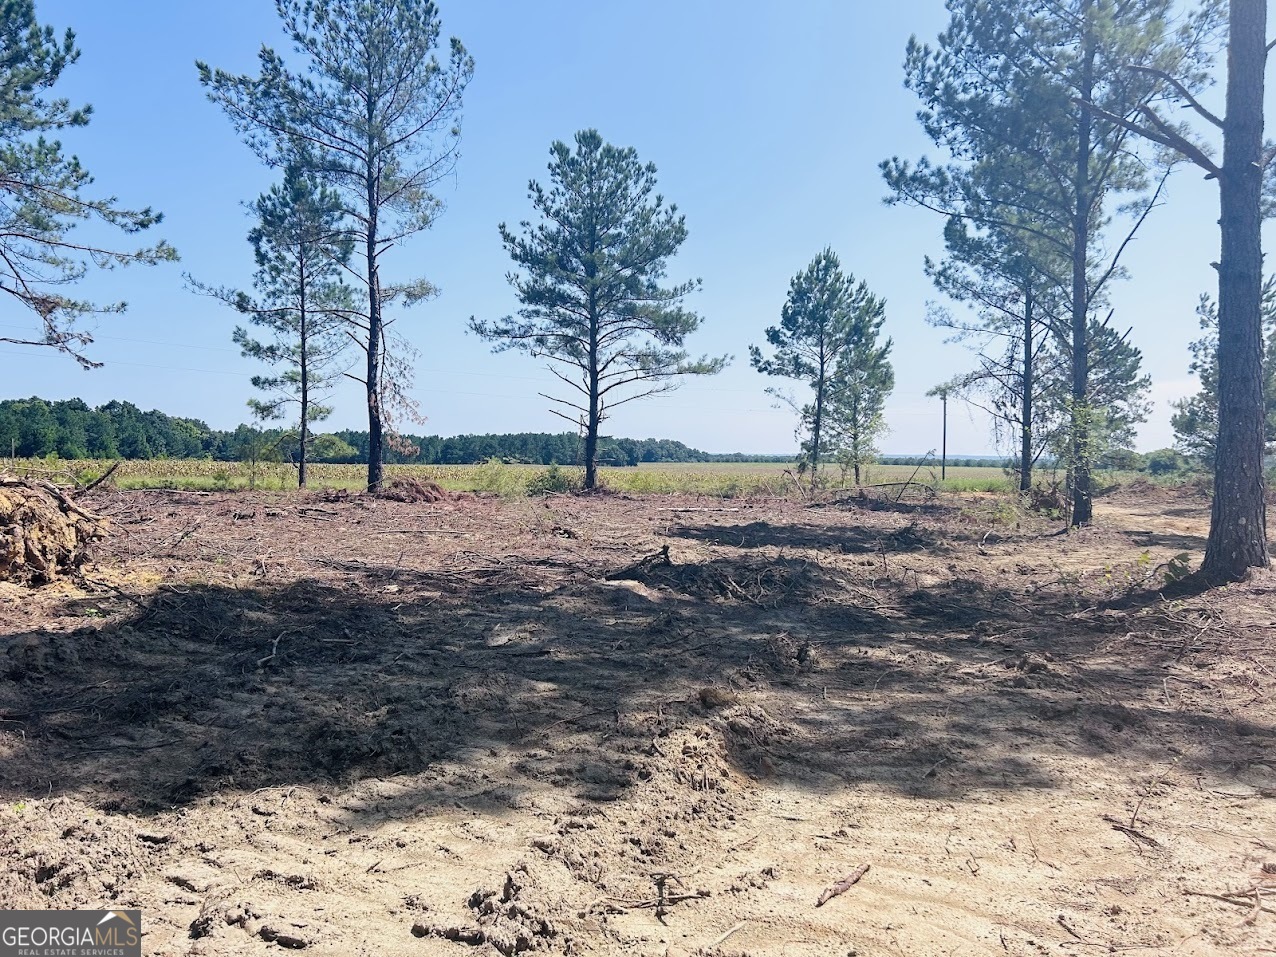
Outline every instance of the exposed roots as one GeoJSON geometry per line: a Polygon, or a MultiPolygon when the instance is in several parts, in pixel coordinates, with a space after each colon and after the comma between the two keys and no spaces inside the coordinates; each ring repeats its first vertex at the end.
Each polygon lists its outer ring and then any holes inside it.
{"type": "Polygon", "coordinates": [[[107,525],[105,520],[84,510],[73,501],[65,491],[50,483],[21,479],[11,476],[0,476],[0,579],[26,584],[44,584],[81,566],[85,560],[88,545],[106,535],[107,525]]]}

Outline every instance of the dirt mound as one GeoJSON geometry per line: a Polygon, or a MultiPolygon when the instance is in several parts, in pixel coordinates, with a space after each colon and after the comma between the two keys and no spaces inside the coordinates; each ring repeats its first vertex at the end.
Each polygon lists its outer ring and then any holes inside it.
{"type": "MultiPolygon", "coordinates": [[[[891,512],[905,514],[937,514],[945,512],[945,507],[934,501],[902,501],[889,497],[868,494],[865,490],[859,490],[856,494],[827,501],[817,501],[809,503],[808,508],[818,508],[831,507],[849,510],[863,510],[877,512],[891,512]]],[[[929,491],[930,497],[934,498],[934,491],[926,487],[922,491],[929,491]]]]}
{"type": "Polygon", "coordinates": [[[410,478],[396,478],[385,484],[377,494],[380,498],[409,503],[433,503],[450,501],[451,495],[434,482],[425,482],[410,478]]]}
{"type": "Polygon", "coordinates": [[[477,889],[466,902],[476,918],[474,926],[413,925],[412,934],[418,937],[432,936],[475,946],[487,943],[502,955],[511,955],[535,949],[554,949],[564,953],[578,952],[570,937],[565,937],[546,914],[552,913],[555,893],[535,886],[535,881],[525,863],[521,863],[506,874],[502,890],[477,889]]]}
{"type": "Polygon", "coordinates": [[[79,567],[84,562],[87,546],[105,535],[106,525],[104,520],[80,508],[56,486],[9,477],[0,477],[0,579],[27,584],[42,584],[79,567]]]}
{"type": "Polygon", "coordinates": [[[662,587],[693,598],[743,602],[771,608],[793,601],[811,599],[837,586],[820,566],[806,560],[750,556],[740,559],[716,559],[701,563],[676,563],[670,558],[668,545],[662,551],[607,576],[610,581],[626,580],[657,588],[662,587]]]}

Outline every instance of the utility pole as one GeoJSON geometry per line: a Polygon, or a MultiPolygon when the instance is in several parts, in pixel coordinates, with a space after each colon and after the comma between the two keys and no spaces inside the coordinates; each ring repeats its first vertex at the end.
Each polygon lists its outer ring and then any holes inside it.
{"type": "Polygon", "coordinates": [[[926,393],[927,397],[939,397],[942,401],[942,434],[941,457],[941,480],[946,480],[947,440],[947,409],[949,396],[953,389],[961,387],[957,379],[935,386],[926,393]]]}
{"type": "Polygon", "coordinates": [[[943,422],[942,431],[941,460],[941,481],[946,479],[947,416],[948,390],[945,389],[940,393],[942,401],[943,412],[942,417],[943,422]]]}

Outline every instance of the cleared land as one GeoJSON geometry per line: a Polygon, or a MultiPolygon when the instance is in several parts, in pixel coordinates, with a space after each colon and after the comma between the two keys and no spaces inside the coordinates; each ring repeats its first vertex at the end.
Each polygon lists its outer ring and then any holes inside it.
{"type": "Polygon", "coordinates": [[[511,499],[457,495],[426,505],[331,492],[298,495],[102,492],[88,501],[116,524],[83,581],[30,591],[0,585],[0,908],[141,907],[147,955],[273,954],[284,948],[336,955],[596,954],[645,955],[1256,954],[1276,948],[1276,679],[1271,663],[1276,583],[1271,577],[1197,597],[1159,595],[1181,552],[1199,558],[1208,517],[1205,498],[1146,486],[1104,498],[1096,527],[1066,535],[991,495],[947,496],[927,506],[859,499],[813,507],[791,500],[606,495],[511,499]]]}

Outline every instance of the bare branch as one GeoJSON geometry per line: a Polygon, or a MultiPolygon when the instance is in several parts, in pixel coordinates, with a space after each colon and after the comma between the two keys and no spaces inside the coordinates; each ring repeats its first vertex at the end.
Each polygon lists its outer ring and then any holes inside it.
{"type": "Polygon", "coordinates": [[[1098,297],[1100,291],[1118,270],[1122,256],[1154,208],[1159,204],[1159,200],[1165,188],[1172,170],[1168,169],[1159,184],[1153,196],[1140,216],[1129,231],[1115,254],[1101,279],[1093,285],[1090,297],[1092,301],[1098,297]]]}
{"type": "Polygon", "coordinates": [[[1102,108],[1079,97],[1072,97],[1074,103],[1107,120],[1145,138],[1177,151],[1214,177],[1221,176],[1222,170],[1201,149],[1185,138],[1166,123],[1148,106],[1141,107],[1140,111],[1156,129],[1150,129],[1102,108]]]}
{"type": "Polygon", "coordinates": [[[1221,130],[1225,125],[1222,119],[1202,105],[1193,95],[1182,82],[1165,71],[1140,65],[1128,64],[1127,68],[1153,76],[1169,84],[1190,107],[1212,124],[1221,130]]]}

